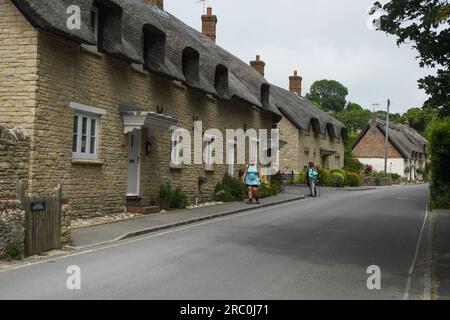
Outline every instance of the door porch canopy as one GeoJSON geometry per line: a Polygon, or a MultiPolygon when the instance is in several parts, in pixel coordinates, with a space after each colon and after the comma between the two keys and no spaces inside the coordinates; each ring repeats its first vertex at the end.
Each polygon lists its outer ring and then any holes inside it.
{"type": "Polygon", "coordinates": [[[149,135],[153,135],[164,132],[169,131],[174,128],[178,121],[172,117],[157,113],[153,112],[149,112],[142,108],[125,105],[120,105],[119,107],[120,113],[122,117],[124,126],[124,134],[128,134],[134,130],[139,130],[144,128],[148,128],[149,135]]]}
{"type": "Polygon", "coordinates": [[[337,153],[337,151],[333,149],[324,148],[320,148],[320,153],[321,157],[330,156],[331,156],[337,153]]]}

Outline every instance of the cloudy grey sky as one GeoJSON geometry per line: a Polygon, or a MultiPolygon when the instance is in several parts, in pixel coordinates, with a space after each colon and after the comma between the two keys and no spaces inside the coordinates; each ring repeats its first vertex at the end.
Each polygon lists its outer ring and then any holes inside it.
{"type": "MultiPolygon", "coordinates": [[[[408,46],[397,47],[394,37],[367,28],[367,10],[374,0],[240,0],[207,0],[206,3],[212,7],[219,20],[217,31],[218,38],[217,44],[247,62],[259,54],[266,63],[266,77],[271,83],[288,88],[288,77],[297,68],[304,79],[304,93],[308,92],[311,85],[315,80],[328,79],[338,80],[349,89],[348,100],[358,103],[369,109],[374,102],[385,105],[388,97],[392,102],[392,112],[403,112],[412,107],[421,106],[426,99],[426,93],[418,89],[417,80],[432,71],[419,68],[415,52],[408,46]]],[[[203,11],[203,5],[195,0],[164,0],[166,10],[197,30],[202,30],[200,17],[203,11]]]]}

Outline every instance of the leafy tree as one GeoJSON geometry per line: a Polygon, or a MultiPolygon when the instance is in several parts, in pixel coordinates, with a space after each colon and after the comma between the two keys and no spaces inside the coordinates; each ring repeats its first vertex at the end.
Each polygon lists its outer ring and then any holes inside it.
{"type": "Polygon", "coordinates": [[[354,157],[352,149],[353,144],[356,140],[358,136],[358,134],[354,132],[349,132],[349,139],[345,142],[344,159],[344,168],[349,171],[354,172],[360,173],[364,168],[364,166],[358,159],[354,157]]]}
{"type": "Polygon", "coordinates": [[[407,111],[401,118],[401,122],[408,122],[411,127],[423,134],[424,134],[427,127],[430,124],[434,121],[437,115],[435,109],[429,108],[412,108],[407,111]]]}
{"type": "Polygon", "coordinates": [[[380,29],[385,32],[397,36],[397,44],[412,43],[414,48],[419,52],[419,63],[421,67],[428,67],[437,68],[437,74],[428,76],[419,80],[419,88],[424,89],[430,97],[424,106],[437,108],[441,117],[450,116],[450,4],[448,0],[391,0],[383,6],[378,0],[375,5],[384,10],[386,14],[381,18],[380,29]]]}
{"type": "Polygon", "coordinates": [[[431,156],[431,184],[430,188],[431,194],[431,206],[434,208],[446,208],[450,209],[450,172],[448,169],[450,166],[450,148],[448,147],[450,144],[450,118],[447,118],[441,121],[438,121],[431,126],[429,132],[429,137],[430,145],[429,145],[431,156]]]}
{"type": "Polygon", "coordinates": [[[342,112],[334,112],[332,115],[344,124],[350,132],[356,132],[366,127],[370,120],[371,116],[371,111],[364,109],[358,104],[349,102],[345,108],[342,112]]]}
{"type": "Polygon", "coordinates": [[[310,90],[310,93],[306,95],[306,98],[310,100],[314,103],[318,103],[324,111],[340,111],[344,110],[346,103],[346,98],[348,94],[348,89],[340,83],[334,80],[321,80],[313,83],[310,90]]]}

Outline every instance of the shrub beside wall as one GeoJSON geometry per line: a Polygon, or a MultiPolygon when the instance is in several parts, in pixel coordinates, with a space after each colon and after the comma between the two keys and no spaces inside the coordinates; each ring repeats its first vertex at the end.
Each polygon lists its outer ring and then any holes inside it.
{"type": "Polygon", "coordinates": [[[432,125],[429,132],[429,139],[430,143],[429,147],[431,156],[431,183],[430,187],[431,197],[431,208],[443,208],[450,209],[450,131],[450,118],[445,119],[432,125]]]}

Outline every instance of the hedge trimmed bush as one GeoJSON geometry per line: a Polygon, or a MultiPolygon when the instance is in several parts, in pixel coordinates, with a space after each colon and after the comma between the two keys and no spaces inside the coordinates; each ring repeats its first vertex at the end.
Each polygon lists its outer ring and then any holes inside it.
{"type": "Polygon", "coordinates": [[[326,186],[330,186],[331,184],[330,175],[331,175],[329,170],[321,168],[319,168],[318,171],[318,177],[320,185],[326,186]]]}
{"type": "Polygon", "coordinates": [[[429,132],[429,139],[430,143],[429,147],[431,156],[431,186],[430,184],[431,199],[430,204],[432,208],[441,208],[450,209],[450,128],[450,118],[447,118],[432,125],[429,132]]]}
{"type": "Polygon", "coordinates": [[[351,187],[356,187],[360,186],[360,176],[357,174],[353,172],[348,172],[347,175],[347,181],[348,181],[347,185],[351,187]]]}
{"type": "Polygon", "coordinates": [[[343,174],[336,172],[332,173],[331,172],[330,181],[332,186],[337,187],[344,187],[345,183],[345,179],[343,174]]]}

